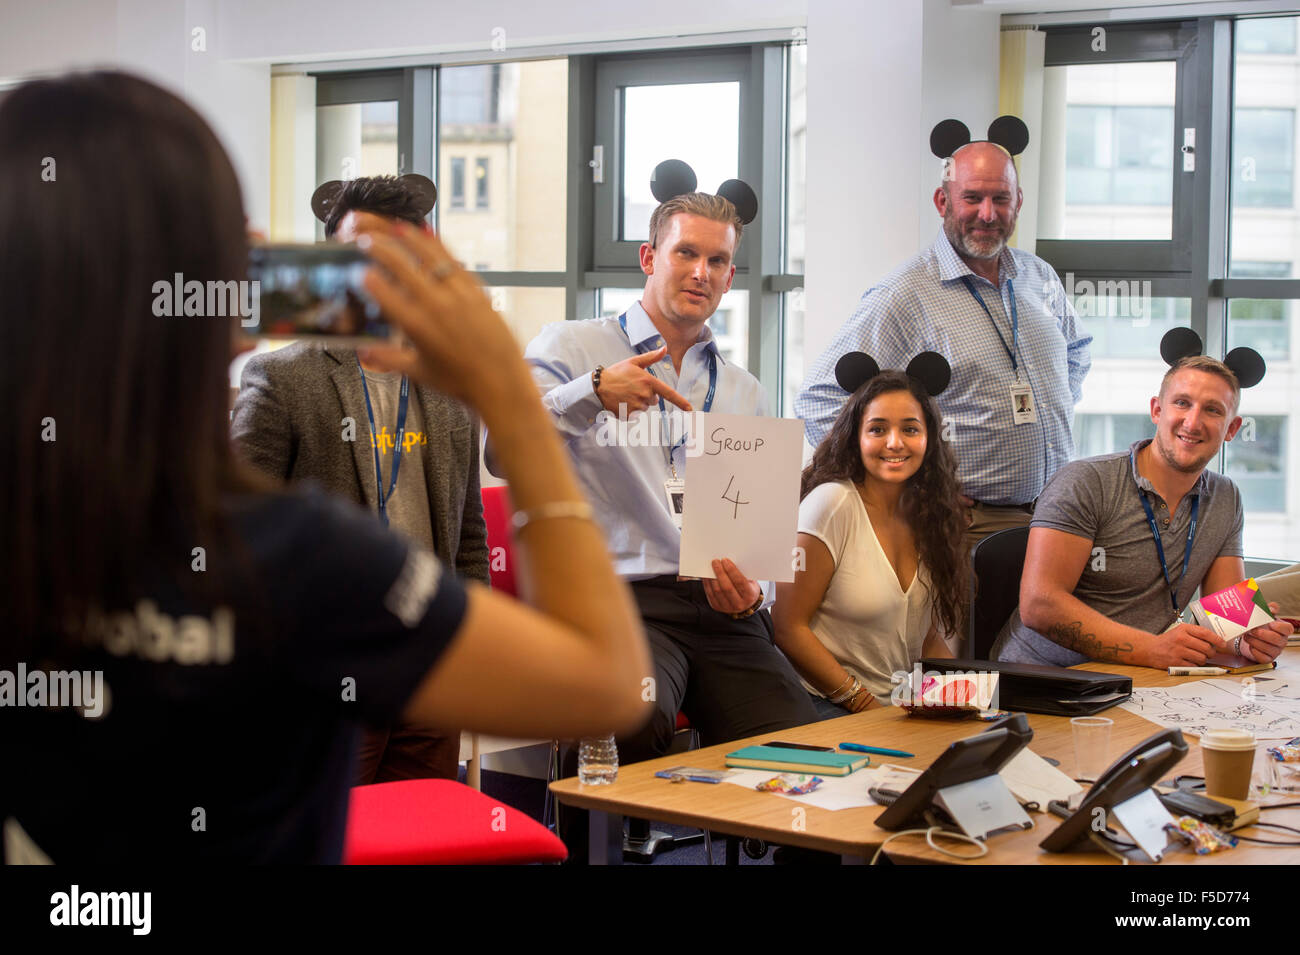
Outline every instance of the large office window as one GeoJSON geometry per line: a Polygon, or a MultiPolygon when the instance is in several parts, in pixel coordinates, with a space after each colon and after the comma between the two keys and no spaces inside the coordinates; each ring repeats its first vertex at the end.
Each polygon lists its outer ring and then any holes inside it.
{"type": "Polygon", "coordinates": [[[713,192],[726,178],[743,178],[761,198],[758,219],[744,230],[733,286],[710,323],[725,359],[747,368],[765,383],[775,413],[790,408],[801,366],[806,46],[774,41],[745,46],[429,66],[359,73],[320,73],[317,88],[323,134],[347,139],[341,147],[317,141],[325,156],[320,170],[340,168],[335,176],[417,172],[433,177],[441,194],[432,216],[452,251],[477,271],[523,344],[549,322],[587,318],[623,308],[640,296],[644,280],[637,257],[654,203],[649,187],[651,171],[661,159],[680,158],[694,166],[700,190],[713,192]],[[342,156],[365,155],[367,164],[341,165],[342,156]]]}
{"type": "Polygon", "coordinates": [[[1226,322],[1225,349],[1247,344],[1259,351],[1270,365],[1264,382],[1242,395],[1244,426],[1225,454],[1225,470],[1242,489],[1247,508],[1246,545],[1250,555],[1300,560],[1300,417],[1296,413],[1300,379],[1294,348],[1300,304],[1300,282],[1296,281],[1295,263],[1300,260],[1300,200],[1295,187],[1297,144],[1296,112],[1300,105],[1300,63],[1296,43],[1300,17],[1273,17],[1235,21],[1232,32],[1232,80],[1227,277],[1215,290],[1225,298],[1220,314],[1226,322]]]}
{"type": "Polygon", "coordinates": [[[1293,204],[1293,179],[1295,168],[1295,108],[1240,107],[1234,113],[1234,148],[1239,158],[1240,169],[1233,179],[1233,204],[1235,208],[1291,208],[1293,204]]]}
{"type": "MultiPolygon", "coordinates": [[[[568,109],[568,60],[554,59],[514,63],[501,63],[446,67],[438,71],[437,143],[443,180],[450,179],[452,201],[440,209],[438,224],[443,235],[464,261],[485,264],[490,272],[523,272],[560,273],[565,269],[567,156],[565,146],[568,109]]],[[[517,287],[518,280],[503,274],[494,279],[517,287]]]]}
{"type": "Polygon", "coordinates": [[[1094,335],[1093,364],[1075,420],[1076,449],[1081,456],[1112,452],[1153,431],[1146,410],[1165,370],[1157,349],[1161,335],[1176,324],[1194,327],[1213,356],[1244,345],[1257,349],[1269,364],[1265,381],[1241,395],[1242,428],[1215,464],[1241,487],[1247,515],[1243,541],[1249,557],[1300,560],[1300,420],[1295,411],[1300,382],[1293,343],[1300,309],[1300,199],[1295,184],[1300,80],[1296,16],[1246,20],[1224,18],[1107,28],[1107,51],[1090,50],[1091,26],[1052,28],[1047,37],[1039,253],[1051,261],[1070,290],[1084,328],[1094,335]]]}
{"type": "Polygon", "coordinates": [[[681,159],[693,168],[700,191],[715,192],[726,179],[742,178],[759,197],[759,215],[745,230],[735,259],[736,276],[711,325],[728,360],[747,368],[764,382],[772,399],[772,413],[789,413],[798,376],[790,382],[790,348],[802,348],[802,313],[789,307],[788,294],[802,285],[803,243],[803,158],[806,46],[775,44],[648,56],[630,55],[598,58],[594,63],[595,107],[591,161],[601,164],[600,176],[593,175],[590,284],[602,288],[598,310],[607,313],[623,292],[644,283],[638,264],[639,248],[648,235],[648,219],[656,203],[649,185],[654,166],[666,159],[681,159]]]}
{"type": "Polygon", "coordinates": [[[737,176],[739,156],[739,81],[724,82],[623,86],[623,146],[620,171],[621,197],[619,239],[639,241],[647,239],[649,216],[657,204],[649,185],[655,165],[667,158],[681,159],[694,169],[702,190],[715,190],[718,184],[737,176]],[[709,117],[703,128],[693,123],[682,123],[682,116],[709,117]]]}
{"type": "Polygon", "coordinates": [[[1193,84],[1198,56],[1195,26],[1173,25],[1107,27],[1105,49],[1096,48],[1091,27],[1065,27],[1048,31],[1043,79],[1043,105],[1040,143],[1041,173],[1037,221],[1038,253],[1063,271],[1182,271],[1191,256],[1192,180],[1183,170],[1181,147],[1195,101],[1193,84]]]}

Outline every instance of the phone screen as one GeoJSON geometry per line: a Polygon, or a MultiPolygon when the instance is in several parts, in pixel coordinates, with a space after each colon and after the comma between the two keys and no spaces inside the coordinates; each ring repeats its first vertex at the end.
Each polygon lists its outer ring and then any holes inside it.
{"type": "Polygon", "coordinates": [[[255,246],[250,249],[249,279],[258,282],[258,321],[251,327],[245,324],[246,334],[271,338],[321,338],[370,341],[389,338],[389,327],[383,320],[378,306],[364,290],[361,280],[370,261],[353,244],[326,243],[311,245],[289,244],[268,244],[255,246]]]}

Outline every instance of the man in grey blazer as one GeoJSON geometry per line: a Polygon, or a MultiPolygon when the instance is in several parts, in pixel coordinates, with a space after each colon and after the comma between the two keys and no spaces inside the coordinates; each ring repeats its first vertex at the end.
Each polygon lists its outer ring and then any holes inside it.
{"type": "MultiPolygon", "coordinates": [[[[354,349],[301,342],[250,358],[244,368],[232,418],[232,436],[246,459],[258,469],[285,481],[312,480],[329,492],[373,510],[392,528],[425,545],[458,574],[487,584],[489,564],[479,482],[478,430],[473,416],[461,404],[432,390],[403,380],[401,375],[363,368],[354,349]]],[[[401,724],[384,728],[369,728],[363,737],[356,784],[425,777],[456,778],[459,758],[459,732],[401,724]]],[[[402,178],[378,177],[323,185],[312,204],[331,235],[352,237],[349,211],[365,211],[419,223],[432,207],[432,183],[424,179],[425,189],[409,189],[402,178]]]]}

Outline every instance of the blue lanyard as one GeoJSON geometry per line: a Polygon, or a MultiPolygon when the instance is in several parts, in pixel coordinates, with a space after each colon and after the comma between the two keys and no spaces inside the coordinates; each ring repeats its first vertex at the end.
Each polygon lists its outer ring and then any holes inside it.
{"type": "Polygon", "coordinates": [[[1012,325],[1012,345],[1008,347],[1005,338],[996,323],[988,307],[969,276],[962,276],[962,280],[970,293],[985,312],[1008,356],[1018,381],[1018,362],[1016,354],[1018,350],[1018,317],[1014,287],[1011,279],[1006,279],[1011,303],[1012,325]]]}
{"type": "Polygon", "coordinates": [[[378,502],[378,514],[386,527],[389,523],[386,506],[394,491],[397,483],[404,441],[404,431],[408,408],[409,382],[406,376],[402,376],[396,426],[397,434],[389,485],[386,493],[383,487],[381,464],[378,447],[379,435],[377,434],[373,410],[364,371],[358,357],[358,366],[360,370],[368,417],[374,457],[378,502]]]}
{"type": "MultiPolygon", "coordinates": [[[[712,350],[706,350],[709,366],[709,386],[702,409],[705,414],[711,410],[715,395],[718,374],[716,356],[712,350]]],[[[658,402],[661,414],[661,431],[667,416],[666,406],[662,396],[658,396],[658,402]]],[[[671,447],[669,451],[669,462],[672,467],[672,455],[687,442],[684,434],[680,441],[671,447]]],[[[630,336],[627,331],[626,312],[619,316],[620,326],[631,344],[630,336]]],[[[648,349],[633,346],[637,354],[644,354],[648,349]]],[[[652,369],[647,369],[651,375],[655,375],[652,369]]]]}
{"type": "MultiPolygon", "coordinates": [[[[1154,541],[1173,609],[1176,615],[1181,612],[1176,596],[1176,588],[1170,583],[1165,555],[1157,523],[1151,506],[1143,489],[1139,486],[1139,494],[1154,541]]],[[[1190,524],[1185,549],[1180,584],[1186,576],[1198,521],[1199,495],[1192,496],[1190,524]]],[[[1134,472],[1136,472],[1135,452],[1131,452],[1131,460],[1134,472]]]]}

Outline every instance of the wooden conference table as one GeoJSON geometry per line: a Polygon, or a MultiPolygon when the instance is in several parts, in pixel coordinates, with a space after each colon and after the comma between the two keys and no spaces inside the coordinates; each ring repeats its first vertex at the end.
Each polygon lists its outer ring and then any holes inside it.
{"type": "MultiPolygon", "coordinates": [[[[913,752],[915,759],[872,756],[872,767],[887,762],[924,770],[951,742],[983,731],[984,722],[910,717],[897,707],[878,707],[866,712],[621,767],[615,784],[583,787],[575,776],[550,785],[559,803],[591,812],[591,861],[595,864],[620,864],[624,816],[700,828],[732,836],[760,838],[772,844],[798,846],[841,855],[846,863],[866,863],[892,833],[873,825],[884,806],[868,806],[831,811],[731,784],[676,783],[654,776],[655,771],[681,765],[723,770],[726,752],[775,739],[832,746],[848,740],[913,752]]],[[[1120,864],[1115,858],[1092,846],[1068,853],[1046,853],[1038,845],[1062,820],[1048,813],[1031,813],[1035,829],[989,835],[987,855],[963,864],[1120,864]]],[[[1240,842],[1235,849],[1198,857],[1188,848],[1170,846],[1161,864],[1300,864],[1300,848],[1274,848],[1240,842]]],[[[1028,747],[1040,756],[1057,759],[1068,775],[1074,768],[1073,733],[1068,717],[1027,714],[1034,736],[1028,747]]],[[[1114,721],[1107,763],[1161,728],[1117,706],[1100,713],[1114,721]]],[[[924,836],[914,835],[892,840],[884,852],[895,863],[954,863],[958,861],[928,848],[924,836]]],[[[1088,663],[1080,668],[1129,675],[1135,687],[1175,686],[1204,677],[1172,677],[1155,669],[1088,663]]],[[[1169,774],[1202,775],[1202,762],[1197,738],[1188,737],[1189,753],[1169,774]]],[[[1273,675],[1300,678],[1300,647],[1285,650],[1273,675]]],[[[1300,827],[1300,808],[1266,812],[1265,820],[1300,827]]],[[[1296,841],[1292,833],[1248,827],[1238,833],[1268,840],[1296,841]]],[[[945,839],[943,844],[957,854],[973,851],[970,845],[945,839]]],[[[1274,801],[1300,802],[1300,796],[1295,795],[1274,801]]],[[[1146,858],[1128,853],[1132,862],[1146,858]]]]}

